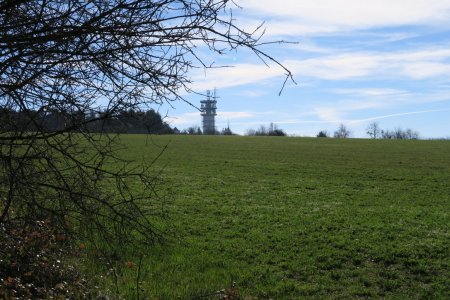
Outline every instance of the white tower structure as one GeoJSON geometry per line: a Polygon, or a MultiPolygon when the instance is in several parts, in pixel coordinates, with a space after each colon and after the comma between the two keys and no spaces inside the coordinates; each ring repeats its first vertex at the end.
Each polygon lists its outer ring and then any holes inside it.
{"type": "Polygon", "coordinates": [[[206,96],[207,96],[206,100],[202,100],[201,103],[201,111],[203,130],[203,134],[213,135],[216,131],[215,126],[215,116],[217,115],[216,111],[217,107],[216,108],[217,100],[216,89],[214,89],[213,95],[210,90],[208,90],[206,96]]]}

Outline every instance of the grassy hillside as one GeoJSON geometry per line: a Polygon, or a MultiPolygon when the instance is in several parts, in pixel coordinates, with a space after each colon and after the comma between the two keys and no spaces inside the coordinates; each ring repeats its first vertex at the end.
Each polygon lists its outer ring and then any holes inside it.
{"type": "MultiPolygon", "coordinates": [[[[310,297],[315,298],[399,297],[404,298],[445,298],[449,292],[449,270],[450,142],[430,141],[348,140],[303,138],[175,136],[149,137],[135,135],[122,137],[122,142],[130,148],[122,153],[123,157],[150,160],[165,145],[169,146],[156,165],[166,168],[161,175],[165,182],[163,188],[172,196],[167,208],[172,232],[176,233],[165,247],[148,249],[148,257],[143,259],[140,274],[142,293],[150,298],[172,299],[198,297],[230,286],[234,280],[242,297],[285,299],[310,297]]],[[[133,296],[137,270],[125,268],[119,279],[122,295],[133,296]]]]}

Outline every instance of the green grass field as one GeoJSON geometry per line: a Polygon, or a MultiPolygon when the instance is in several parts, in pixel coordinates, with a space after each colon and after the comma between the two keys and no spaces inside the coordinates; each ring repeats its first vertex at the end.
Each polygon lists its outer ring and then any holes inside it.
{"type": "MultiPolygon", "coordinates": [[[[449,297],[449,275],[450,141],[413,141],[260,137],[154,136],[124,135],[120,140],[130,148],[122,154],[126,159],[151,160],[165,144],[167,149],[156,164],[164,168],[160,190],[170,195],[167,207],[169,226],[162,226],[177,234],[168,238],[168,244],[148,249],[148,257],[143,258],[140,277],[141,295],[151,299],[185,299],[198,298],[235,283],[242,299],[353,298],[406,298],[443,299],[449,297]]],[[[136,269],[124,268],[118,282],[123,297],[132,298],[135,294],[136,269]]]]}

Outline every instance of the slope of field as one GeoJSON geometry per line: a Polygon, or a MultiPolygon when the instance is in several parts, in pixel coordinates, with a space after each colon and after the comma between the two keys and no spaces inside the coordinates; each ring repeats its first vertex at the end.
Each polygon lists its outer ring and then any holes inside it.
{"type": "MultiPolygon", "coordinates": [[[[152,159],[163,146],[169,146],[156,164],[165,168],[161,176],[165,181],[163,188],[171,194],[167,209],[172,232],[176,233],[167,245],[158,249],[148,249],[149,256],[143,260],[140,277],[142,293],[150,298],[171,299],[186,299],[200,297],[229,286],[234,282],[242,297],[264,299],[389,297],[445,299],[449,293],[449,271],[450,141],[413,141],[252,137],[163,136],[149,137],[134,135],[120,138],[130,148],[123,154],[125,158],[152,159]]],[[[126,270],[121,280],[123,295],[134,295],[135,270],[126,270]]]]}

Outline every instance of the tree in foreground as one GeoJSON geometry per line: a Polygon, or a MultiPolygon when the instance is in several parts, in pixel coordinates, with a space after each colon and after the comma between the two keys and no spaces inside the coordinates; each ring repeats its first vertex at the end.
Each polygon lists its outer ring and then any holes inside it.
{"type": "MultiPolygon", "coordinates": [[[[25,1],[2,0],[0,7],[0,225],[5,226],[12,221],[25,224],[34,220],[48,220],[57,227],[77,235],[108,241],[117,240],[125,242],[135,237],[154,243],[160,235],[150,219],[157,200],[155,193],[155,180],[148,163],[134,164],[120,159],[117,155],[116,136],[90,132],[90,124],[101,122],[107,124],[113,117],[130,110],[136,111],[165,102],[183,101],[182,94],[191,92],[189,71],[198,67],[209,68],[210,64],[199,57],[206,49],[213,54],[222,54],[241,47],[249,49],[264,60],[276,61],[260,50],[258,31],[249,33],[236,26],[232,17],[232,0],[159,0],[25,1]],[[57,115],[60,127],[50,131],[46,126],[57,115]]],[[[292,75],[286,68],[287,79],[292,75]]]]}
{"type": "MultiPolygon", "coordinates": [[[[0,278],[12,278],[22,272],[32,274],[22,267],[35,264],[29,260],[37,253],[20,256],[16,248],[24,240],[41,245],[47,235],[50,246],[60,237],[74,237],[104,245],[111,243],[122,244],[139,241],[154,243],[161,239],[162,234],[154,225],[162,215],[156,189],[158,183],[150,162],[136,163],[122,160],[117,151],[124,146],[117,142],[117,135],[107,134],[105,128],[110,128],[129,111],[138,113],[164,102],[184,101],[182,94],[191,93],[189,73],[192,69],[212,67],[212,63],[201,59],[207,50],[212,54],[221,54],[241,48],[249,49],[262,59],[279,64],[260,49],[259,31],[246,32],[235,25],[232,15],[233,2],[225,0],[146,0],[30,1],[0,0],[0,243],[16,238],[18,242],[0,250],[0,278]],[[3,255],[15,261],[7,266],[3,255]]],[[[0,288],[0,297],[29,297],[25,294],[4,296],[0,288]]],[[[45,269],[47,275],[55,272],[45,269]]],[[[292,75],[285,69],[288,79],[292,75]]]]}

